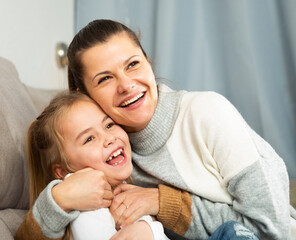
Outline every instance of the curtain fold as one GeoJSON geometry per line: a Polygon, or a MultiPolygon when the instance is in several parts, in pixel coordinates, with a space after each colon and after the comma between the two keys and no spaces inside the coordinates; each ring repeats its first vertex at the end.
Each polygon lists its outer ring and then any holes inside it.
{"type": "Polygon", "coordinates": [[[157,77],[166,79],[174,88],[190,90],[211,91],[219,92],[230,100],[240,112],[252,128],[271,144],[271,145],[285,161],[290,177],[296,178],[296,30],[295,26],[296,18],[296,1],[292,0],[210,0],[152,0],[148,1],[128,0],[77,0],[77,31],[93,19],[102,18],[108,18],[120,21],[127,25],[137,32],[139,28],[142,33],[142,42],[152,64],[157,77]]]}

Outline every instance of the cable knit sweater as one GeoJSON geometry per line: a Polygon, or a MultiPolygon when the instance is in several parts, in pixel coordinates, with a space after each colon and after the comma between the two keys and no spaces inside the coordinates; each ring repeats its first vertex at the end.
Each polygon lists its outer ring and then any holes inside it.
{"type": "MultiPolygon", "coordinates": [[[[154,116],[146,128],[139,132],[129,134],[133,152],[134,170],[132,176],[136,185],[159,188],[160,196],[160,209],[157,218],[168,230],[167,235],[172,239],[178,239],[182,236],[187,239],[206,239],[223,223],[229,220],[234,220],[240,222],[253,231],[262,239],[290,239],[291,226],[295,229],[295,220],[290,217],[288,177],[285,165],[282,160],[269,145],[250,128],[235,108],[222,96],[213,92],[196,92],[174,91],[163,85],[159,85],[159,100],[154,116]]],[[[36,201],[33,210],[29,212],[25,221],[19,229],[16,239],[30,239],[30,236],[43,236],[41,230],[45,233],[47,237],[57,238],[62,236],[66,225],[77,216],[76,212],[68,214],[64,213],[54,202],[50,194],[52,186],[49,185],[36,201]],[[59,226],[55,223],[56,213],[59,217],[59,226]]]]}

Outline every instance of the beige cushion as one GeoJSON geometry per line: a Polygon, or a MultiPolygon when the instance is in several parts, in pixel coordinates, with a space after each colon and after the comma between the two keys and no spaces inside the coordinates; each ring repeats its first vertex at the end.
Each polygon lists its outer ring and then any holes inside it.
{"type": "Polygon", "coordinates": [[[27,130],[30,124],[37,116],[43,108],[49,101],[52,97],[55,91],[50,91],[27,88],[19,79],[19,77],[15,67],[12,63],[5,59],[0,57],[0,144],[0,209],[10,208],[23,209],[27,209],[29,206],[29,187],[27,161],[26,140],[27,130]]]}
{"type": "Polygon", "coordinates": [[[14,239],[14,236],[20,224],[23,222],[25,215],[27,212],[26,210],[14,209],[6,209],[0,211],[0,238],[3,239],[7,240],[10,239],[14,239]]]}

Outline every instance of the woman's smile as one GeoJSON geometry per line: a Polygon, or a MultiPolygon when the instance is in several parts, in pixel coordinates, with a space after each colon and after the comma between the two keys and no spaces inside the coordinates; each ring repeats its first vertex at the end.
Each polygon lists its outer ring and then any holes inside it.
{"type": "Polygon", "coordinates": [[[145,92],[141,92],[143,93],[136,94],[136,96],[134,97],[128,98],[130,97],[126,98],[129,100],[124,100],[122,104],[120,104],[120,107],[125,108],[129,107],[134,104],[139,102],[140,101],[144,98],[145,92]]]}

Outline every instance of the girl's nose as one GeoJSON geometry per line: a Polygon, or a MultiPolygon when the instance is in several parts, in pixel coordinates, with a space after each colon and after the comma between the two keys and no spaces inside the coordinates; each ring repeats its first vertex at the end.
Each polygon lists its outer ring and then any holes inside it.
{"type": "Polygon", "coordinates": [[[104,147],[107,147],[115,143],[116,139],[116,137],[111,134],[106,133],[104,136],[104,147]]]}
{"type": "Polygon", "coordinates": [[[136,85],[133,79],[125,75],[126,74],[121,74],[121,75],[118,79],[118,91],[119,93],[123,93],[131,91],[136,85]]]}

